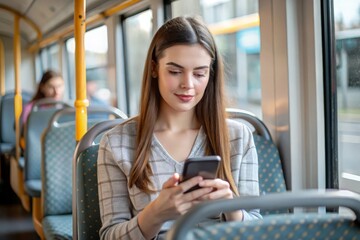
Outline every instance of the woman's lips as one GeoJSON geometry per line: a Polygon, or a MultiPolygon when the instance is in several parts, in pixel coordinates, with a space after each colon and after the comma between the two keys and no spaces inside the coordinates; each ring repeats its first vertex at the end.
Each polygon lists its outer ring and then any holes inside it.
{"type": "Polygon", "coordinates": [[[183,102],[188,102],[192,100],[193,99],[193,95],[178,94],[174,94],[183,102]]]}

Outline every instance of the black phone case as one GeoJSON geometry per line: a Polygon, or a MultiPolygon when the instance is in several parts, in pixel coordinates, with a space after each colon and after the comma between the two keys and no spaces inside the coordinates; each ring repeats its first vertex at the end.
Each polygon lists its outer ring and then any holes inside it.
{"type": "MultiPolygon", "coordinates": [[[[187,159],[184,166],[181,182],[189,179],[196,176],[201,176],[205,179],[214,179],[216,176],[217,171],[219,163],[220,163],[221,159],[218,155],[212,155],[210,156],[199,157],[191,158],[187,159]]],[[[197,185],[186,191],[185,193],[201,188],[197,185]]]]}

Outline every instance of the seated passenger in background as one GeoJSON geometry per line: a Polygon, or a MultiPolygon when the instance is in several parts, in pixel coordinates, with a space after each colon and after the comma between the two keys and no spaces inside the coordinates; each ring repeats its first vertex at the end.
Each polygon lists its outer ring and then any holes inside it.
{"type": "Polygon", "coordinates": [[[60,102],[63,98],[64,92],[64,81],[60,73],[58,73],[52,70],[47,70],[43,75],[39,84],[38,85],[37,90],[35,94],[32,98],[24,107],[21,117],[21,130],[20,145],[22,149],[25,149],[24,128],[27,121],[28,117],[35,102],[40,99],[47,98],[51,98],[60,102]]]}
{"type": "Polygon", "coordinates": [[[89,105],[92,106],[105,106],[109,105],[106,99],[110,98],[109,97],[110,92],[106,89],[105,88],[99,89],[99,87],[98,82],[102,81],[99,75],[100,74],[91,73],[87,73],[86,76],[86,89],[87,97],[89,101],[89,105]]]}
{"type": "Polygon", "coordinates": [[[64,81],[60,73],[58,73],[52,70],[49,70],[44,73],[38,86],[37,90],[35,94],[29,102],[24,107],[22,114],[22,123],[25,123],[31,111],[34,102],[40,99],[47,98],[51,98],[55,100],[60,101],[63,99],[64,91],[64,81]]]}
{"type": "MultiPolygon", "coordinates": [[[[224,98],[224,77],[223,64],[212,35],[204,24],[195,18],[187,17],[179,17],[168,21],[157,31],[151,43],[145,64],[139,115],[117,126],[105,134],[101,140],[98,158],[98,184],[100,211],[102,226],[100,233],[101,239],[162,239],[174,220],[198,203],[212,199],[231,199],[238,196],[259,195],[258,172],[258,160],[251,131],[243,124],[226,118],[224,98]],[[186,158],[206,155],[220,155],[222,160],[215,180],[203,179],[199,176],[180,183],[180,176],[186,158]],[[199,183],[200,189],[185,193],[189,189],[199,183]]],[[[213,221],[242,221],[262,218],[258,210],[226,212],[213,221]]]]}

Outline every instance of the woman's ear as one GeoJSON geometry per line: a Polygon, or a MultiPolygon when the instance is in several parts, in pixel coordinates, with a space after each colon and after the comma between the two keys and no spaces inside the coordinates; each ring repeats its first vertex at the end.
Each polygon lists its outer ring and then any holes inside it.
{"type": "Polygon", "coordinates": [[[152,60],[151,65],[152,76],[153,78],[157,78],[158,76],[158,68],[156,63],[154,63],[156,62],[152,60]]]}

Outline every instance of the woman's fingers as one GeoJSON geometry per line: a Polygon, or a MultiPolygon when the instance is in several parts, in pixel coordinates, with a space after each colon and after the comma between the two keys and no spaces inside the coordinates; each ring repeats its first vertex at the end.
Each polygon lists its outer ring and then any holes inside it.
{"type": "Polygon", "coordinates": [[[230,190],[226,189],[221,189],[219,190],[213,191],[207,194],[203,195],[200,198],[199,196],[199,200],[203,201],[206,200],[225,199],[229,199],[233,198],[232,192],[230,190]]]}
{"type": "Polygon", "coordinates": [[[216,179],[207,179],[200,182],[199,185],[201,187],[212,187],[217,189],[221,189],[225,188],[230,189],[230,184],[228,182],[218,178],[216,179]]]}
{"type": "Polygon", "coordinates": [[[163,187],[163,189],[173,187],[177,185],[179,181],[180,177],[178,173],[174,173],[163,185],[162,189],[163,187]]]}
{"type": "Polygon", "coordinates": [[[183,192],[185,192],[192,188],[193,187],[199,184],[203,179],[201,176],[197,176],[195,177],[194,177],[190,179],[179,184],[179,185],[181,188],[183,192]]]}
{"type": "Polygon", "coordinates": [[[199,200],[204,200],[223,199],[229,199],[234,197],[230,188],[230,184],[227,182],[223,180],[219,179],[212,179],[210,180],[204,180],[198,184],[203,188],[207,187],[211,187],[215,190],[210,193],[205,195],[204,195],[199,198],[199,200]]]}

